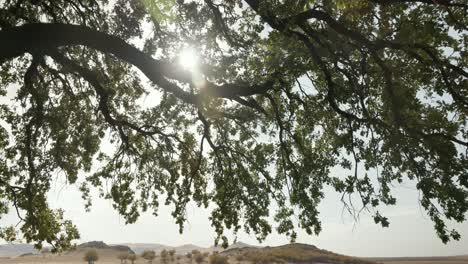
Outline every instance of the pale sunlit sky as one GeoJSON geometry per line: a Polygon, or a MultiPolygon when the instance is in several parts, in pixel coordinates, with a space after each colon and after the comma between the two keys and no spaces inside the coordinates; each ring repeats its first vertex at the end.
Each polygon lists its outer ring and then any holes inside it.
{"type": "MultiPolygon", "coordinates": [[[[343,254],[359,256],[407,256],[430,255],[453,255],[468,254],[468,223],[455,225],[462,235],[462,240],[444,245],[436,236],[430,221],[418,205],[416,192],[412,187],[401,186],[396,193],[400,197],[399,205],[385,211],[390,220],[390,227],[384,229],[374,224],[370,216],[364,214],[358,223],[351,220],[349,216],[342,214],[342,207],[338,196],[326,190],[327,197],[321,205],[321,217],[323,224],[323,232],[318,236],[309,236],[303,232],[299,232],[298,242],[312,244],[322,248],[343,254]]],[[[125,225],[123,220],[112,208],[110,201],[95,199],[91,212],[86,213],[77,187],[56,182],[49,196],[49,201],[52,207],[56,208],[63,207],[66,211],[66,216],[77,225],[81,233],[81,242],[93,240],[102,240],[108,243],[160,243],[174,246],[191,243],[202,246],[211,246],[214,238],[214,231],[211,227],[208,219],[209,213],[206,209],[200,209],[194,206],[190,206],[187,212],[189,221],[183,234],[179,234],[178,227],[174,222],[170,214],[172,208],[161,206],[158,217],[154,217],[150,213],[142,215],[136,224],[125,225]]],[[[261,245],[280,245],[288,242],[286,237],[274,233],[261,245]]],[[[254,237],[241,233],[238,237],[238,241],[258,245],[254,237]]],[[[0,221],[0,225],[17,223],[16,217],[12,214],[0,221]]]]}

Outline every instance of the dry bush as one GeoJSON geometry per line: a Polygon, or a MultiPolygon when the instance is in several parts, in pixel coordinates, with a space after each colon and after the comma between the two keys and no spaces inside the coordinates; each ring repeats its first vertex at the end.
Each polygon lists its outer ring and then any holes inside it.
{"type": "Polygon", "coordinates": [[[163,263],[167,263],[167,261],[169,256],[169,252],[165,249],[163,250],[162,250],[160,254],[161,256],[161,260],[163,263]]]}
{"type": "Polygon", "coordinates": [[[218,254],[214,254],[209,257],[209,263],[212,264],[229,264],[227,256],[223,256],[218,254]]]}
{"type": "Polygon", "coordinates": [[[204,262],[206,256],[203,254],[199,253],[195,255],[194,254],[194,258],[196,263],[200,263],[204,262]]]}
{"type": "Polygon", "coordinates": [[[282,263],[285,262],[273,256],[264,252],[258,252],[250,251],[245,253],[244,258],[245,259],[250,261],[254,264],[265,264],[278,263],[282,263]]]}
{"type": "Polygon", "coordinates": [[[85,253],[84,260],[88,262],[90,264],[92,264],[99,259],[98,253],[96,249],[90,249],[85,253]]]}
{"type": "Polygon", "coordinates": [[[173,250],[169,250],[168,253],[172,261],[174,261],[174,257],[176,252],[176,250],[172,249],[173,250]]]}
{"type": "Polygon", "coordinates": [[[153,263],[152,262],[156,256],[155,252],[152,250],[147,250],[142,253],[142,258],[146,259],[149,263],[153,263]]]}
{"type": "Polygon", "coordinates": [[[118,259],[120,259],[121,263],[126,263],[126,261],[128,258],[128,252],[122,252],[124,253],[120,253],[118,256],[118,259]]]}
{"type": "Polygon", "coordinates": [[[235,258],[237,261],[242,261],[246,260],[246,257],[242,254],[237,254],[235,258]]]}
{"type": "Polygon", "coordinates": [[[128,254],[128,260],[130,260],[132,264],[134,264],[134,263],[137,258],[136,254],[132,253],[128,254]]]}

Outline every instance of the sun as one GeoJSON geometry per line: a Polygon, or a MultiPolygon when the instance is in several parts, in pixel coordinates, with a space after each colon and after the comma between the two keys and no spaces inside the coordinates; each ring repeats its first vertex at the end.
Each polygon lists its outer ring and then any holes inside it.
{"type": "Polygon", "coordinates": [[[179,55],[179,64],[185,68],[186,68],[189,70],[195,70],[196,67],[198,63],[198,57],[194,49],[192,48],[186,48],[182,50],[179,55]]]}

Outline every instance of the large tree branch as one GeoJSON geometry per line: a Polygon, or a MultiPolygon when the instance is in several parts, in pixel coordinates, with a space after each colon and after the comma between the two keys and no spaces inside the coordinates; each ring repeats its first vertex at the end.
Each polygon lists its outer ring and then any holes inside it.
{"type": "Polygon", "coordinates": [[[206,81],[204,86],[200,88],[200,94],[193,94],[186,91],[168,80],[171,79],[188,83],[192,81],[192,76],[190,72],[186,71],[175,65],[157,60],[146,54],[117,37],[101,32],[92,29],[85,26],[62,24],[31,23],[21,26],[9,28],[0,31],[0,63],[14,58],[20,56],[26,52],[30,53],[49,50],[64,46],[71,46],[82,45],[114,56],[135,66],[139,69],[154,83],[166,91],[171,93],[186,103],[197,104],[199,95],[204,94],[215,97],[230,98],[237,96],[247,96],[264,93],[272,87],[273,81],[253,85],[243,84],[234,84],[230,83],[219,85],[206,81]]]}
{"type": "MultiPolygon", "coordinates": [[[[26,52],[43,51],[65,46],[83,45],[100,51],[105,53],[109,53],[137,67],[153,82],[158,85],[163,81],[162,71],[164,73],[161,62],[144,53],[117,37],[93,30],[83,26],[60,24],[49,24],[34,23],[16,27],[10,28],[0,31],[0,39],[2,39],[0,46],[0,62],[20,56],[26,52]]],[[[162,86],[167,90],[186,102],[194,102],[191,94],[179,88],[162,86]]]]}
{"type": "Polygon", "coordinates": [[[64,67],[69,67],[74,72],[80,76],[93,86],[99,98],[99,103],[98,108],[108,124],[116,128],[119,132],[123,141],[127,137],[123,131],[123,127],[127,127],[136,132],[146,136],[152,136],[156,134],[168,138],[173,138],[180,143],[181,141],[176,135],[164,133],[162,130],[152,125],[149,130],[147,125],[140,126],[125,119],[113,116],[110,106],[110,100],[108,91],[102,86],[97,75],[92,71],[74,62],[58,52],[54,50],[51,50],[46,53],[64,67]]]}

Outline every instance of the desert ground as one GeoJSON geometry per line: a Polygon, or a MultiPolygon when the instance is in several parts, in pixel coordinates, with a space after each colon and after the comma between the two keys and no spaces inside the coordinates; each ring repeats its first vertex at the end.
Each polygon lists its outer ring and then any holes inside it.
{"type": "MultiPolygon", "coordinates": [[[[0,258],[0,263],[3,264],[88,264],[83,259],[85,251],[80,251],[68,253],[69,254],[53,255],[51,254],[26,256],[10,258],[0,258]]],[[[99,256],[99,260],[94,263],[97,264],[121,264],[121,262],[118,258],[119,253],[112,250],[106,250],[98,249],[99,256]]],[[[176,255],[173,261],[169,261],[165,264],[189,264],[191,263],[188,258],[184,255],[176,255]]],[[[149,264],[148,261],[138,256],[138,258],[133,264],[149,264]]],[[[159,255],[152,262],[152,264],[163,264],[159,255]]],[[[232,260],[230,263],[240,263],[240,262],[232,260]]],[[[209,264],[207,258],[204,262],[204,264],[209,264]]],[[[131,262],[127,260],[126,264],[131,264],[131,262]]],[[[194,260],[191,264],[196,264],[194,260]]],[[[243,262],[245,263],[240,264],[247,264],[247,262],[243,262]]]]}
{"type": "Polygon", "coordinates": [[[414,257],[382,258],[371,258],[378,263],[391,264],[468,264],[468,255],[464,256],[460,256],[438,257],[414,257]]]}
{"type": "MultiPolygon", "coordinates": [[[[366,258],[357,258],[345,256],[317,248],[311,245],[301,244],[291,244],[277,247],[256,248],[250,247],[228,249],[220,254],[228,258],[228,264],[268,264],[272,263],[283,264],[392,264],[468,264],[468,256],[436,257],[366,258]],[[330,258],[324,261],[310,261],[313,259],[323,258],[324,255],[330,258]],[[274,258],[268,258],[271,256],[280,257],[281,261],[277,262],[274,258]]],[[[86,264],[87,262],[83,259],[86,252],[93,248],[98,252],[99,258],[94,264],[132,264],[129,260],[123,262],[117,257],[122,254],[122,248],[110,247],[100,242],[104,248],[97,248],[85,246],[66,253],[56,254],[47,253],[45,254],[27,254],[22,256],[10,257],[0,257],[0,264],[86,264]]],[[[203,262],[197,263],[193,258],[189,259],[183,251],[176,252],[175,256],[163,262],[160,256],[160,251],[156,251],[156,257],[151,264],[227,264],[225,263],[210,263],[209,257],[205,257],[203,262]]],[[[149,264],[147,260],[142,258],[138,250],[137,253],[138,259],[133,264],[149,264]]],[[[125,248],[130,249],[125,246],[120,246],[125,248]]],[[[205,254],[209,254],[208,249],[205,254]]]]}
{"type": "MultiPolygon", "coordinates": [[[[0,263],[5,264],[87,264],[83,259],[84,252],[80,252],[82,253],[55,255],[38,255],[9,258],[0,258],[0,263]]],[[[468,256],[462,256],[458,257],[435,257],[413,258],[375,258],[376,263],[389,264],[468,264],[468,256]]],[[[104,250],[99,250],[100,258],[95,264],[119,264],[121,263],[114,251],[107,252],[104,250]]],[[[190,264],[189,259],[182,255],[176,255],[174,262],[169,260],[168,264],[190,264]]],[[[239,261],[232,257],[229,258],[229,263],[236,264],[251,264],[249,261],[239,261]]],[[[140,257],[135,262],[135,264],[148,264],[148,261],[140,257]]],[[[153,264],[163,264],[159,256],[154,259],[153,264]]],[[[132,264],[128,260],[126,264],[132,264]]],[[[208,264],[207,260],[203,263],[208,264]]],[[[194,260],[192,263],[195,264],[194,260]]]]}

